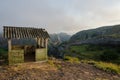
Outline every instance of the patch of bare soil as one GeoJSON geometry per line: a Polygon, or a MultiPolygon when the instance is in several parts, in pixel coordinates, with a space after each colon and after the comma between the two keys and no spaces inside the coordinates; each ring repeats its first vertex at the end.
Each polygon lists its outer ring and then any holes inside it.
{"type": "Polygon", "coordinates": [[[120,80],[120,75],[113,74],[111,73],[107,73],[101,70],[97,69],[93,66],[89,64],[81,63],[73,63],[65,62],[60,60],[56,60],[55,62],[54,60],[54,65],[52,65],[46,62],[42,63],[35,63],[33,62],[29,63],[25,63],[11,66],[1,66],[0,69],[0,80],[120,80]]]}

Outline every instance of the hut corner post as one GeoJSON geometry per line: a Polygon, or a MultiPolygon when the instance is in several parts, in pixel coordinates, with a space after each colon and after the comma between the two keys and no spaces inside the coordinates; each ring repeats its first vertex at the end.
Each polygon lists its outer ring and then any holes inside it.
{"type": "Polygon", "coordinates": [[[12,51],[11,50],[11,39],[8,39],[8,52],[12,51]]]}
{"type": "Polygon", "coordinates": [[[46,51],[46,58],[48,61],[47,51],[48,53],[48,37],[45,41],[46,45],[45,43],[46,51]]]}
{"type": "Polygon", "coordinates": [[[8,63],[10,66],[10,58],[11,46],[11,39],[8,39],[8,63]]]}

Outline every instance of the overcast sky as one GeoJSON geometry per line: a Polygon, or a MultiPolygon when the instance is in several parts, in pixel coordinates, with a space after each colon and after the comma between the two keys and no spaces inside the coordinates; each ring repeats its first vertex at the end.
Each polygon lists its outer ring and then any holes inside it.
{"type": "Polygon", "coordinates": [[[120,24],[120,0],[0,0],[0,29],[2,32],[2,26],[6,25],[9,26],[21,26],[39,27],[44,28],[50,33],[55,33],[64,32],[72,34],[82,30],[99,27],[102,26],[109,25],[120,24]]]}

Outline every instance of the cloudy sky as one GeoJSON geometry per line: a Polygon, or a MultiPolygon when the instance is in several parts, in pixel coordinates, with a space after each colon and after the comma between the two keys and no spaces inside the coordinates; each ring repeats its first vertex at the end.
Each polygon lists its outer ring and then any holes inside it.
{"type": "Polygon", "coordinates": [[[0,31],[2,31],[2,26],[6,25],[15,26],[22,26],[39,27],[47,29],[48,32],[50,33],[54,33],[65,32],[71,34],[75,33],[82,30],[99,27],[102,26],[109,25],[120,24],[120,0],[0,0],[0,31]]]}

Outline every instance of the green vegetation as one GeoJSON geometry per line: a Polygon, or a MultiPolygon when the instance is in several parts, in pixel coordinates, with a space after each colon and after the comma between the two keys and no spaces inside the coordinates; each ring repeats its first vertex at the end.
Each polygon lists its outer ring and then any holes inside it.
{"type": "Polygon", "coordinates": [[[52,60],[49,60],[46,62],[52,66],[55,66],[54,61],[52,60]]]}
{"type": "Polygon", "coordinates": [[[7,52],[9,52],[5,49],[0,48],[0,59],[6,59],[7,57],[7,52]]]}
{"type": "Polygon", "coordinates": [[[68,50],[66,50],[66,56],[70,56],[79,58],[81,60],[91,60],[100,61],[111,62],[115,63],[120,64],[120,53],[119,55],[120,51],[120,47],[116,47],[104,46],[90,45],[81,45],[77,46],[70,46],[68,50]]]}
{"type": "Polygon", "coordinates": [[[103,46],[93,45],[73,45],[75,46],[70,46],[68,50],[66,50],[66,53],[64,58],[66,59],[64,60],[68,60],[68,61],[73,63],[77,61],[83,63],[91,64],[95,66],[95,67],[105,71],[108,72],[120,74],[120,64],[119,66],[120,62],[120,47],[103,46]]]}
{"type": "Polygon", "coordinates": [[[115,64],[111,63],[98,61],[88,60],[81,60],[82,63],[92,64],[93,65],[97,68],[103,70],[107,72],[113,73],[120,74],[120,65],[115,64]]]}
{"type": "Polygon", "coordinates": [[[56,64],[55,60],[50,59],[46,62],[53,67],[57,68],[59,70],[63,67],[59,64],[56,64]]]}
{"type": "Polygon", "coordinates": [[[100,60],[104,61],[111,62],[115,60],[119,60],[118,59],[120,55],[118,53],[111,51],[104,51],[106,52],[102,52],[104,53],[100,55],[100,60]]]}
{"type": "Polygon", "coordinates": [[[112,63],[99,62],[96,62],[95,64],[95,68],[96,67],[105,71],[108,72],[120,74],[120,66],[112,63]]]}
{"type": "Polygon", "coordinates": [[[97,68],[103,70],[107,72],[118,74],[120,74],[120,65],[119,65],[112,63],[104,62],[100,61],[88,60],[79,60],[79,59],[75,57],[65,56],[65,60],[72,63],[85,63],[93,65],[97,68]]]}
{"type": "Polygon", "coordinates": [[[65,56],[64,60],[72,63],[79,63],[80,62],[78,58],[75,57],[65,56]]]}
{"type": "Polygon", "coordinates": [[[6,49],[0,48],[0,65],[3,64],[7,64],[9,62],[7,61],[8,57],[7,58],[8,54],[7,55],[8,51],[6,49]]]}
{"type": "MultiPolygon", "coordinates": [[[[119,33],[120,29],[120,25],[114,25],[112,26],[104,26],[99,28],[86,30],[80,31],[75,34],[70,38],[70,42],[74,43],[75,42],[80,41],[84,41],[88,39],[90,39],[94,41],[94,38],[98,38],[96,39],[100,38],[104,38],[102,37],[106,38],[110,37],[109,38],[117,39],[120,38],[120,31],[119,33]]],[[[109,42],[106,43],[111,44],[109,42]]]]}

